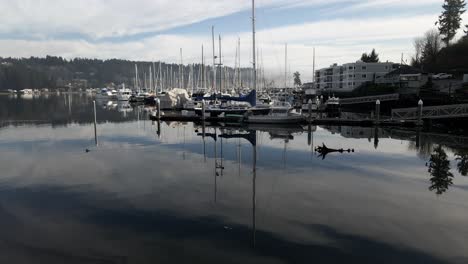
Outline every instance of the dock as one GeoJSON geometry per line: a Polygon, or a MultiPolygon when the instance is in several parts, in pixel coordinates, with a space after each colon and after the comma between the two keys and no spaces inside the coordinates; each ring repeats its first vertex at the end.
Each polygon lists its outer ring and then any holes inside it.
{"type": "MultiPolygon", "coordinates": [[[[305,125],[309,124],[314,125],[348,126],[357,126],[368,127],[378,125],[384,127],[415,127],[419,124],[417,120],[402,120],[384,119],[380,120],[366,119],[354,119],[332,118],[311,118],[307,116],[304,116],[304,120],[296,125],[305,125]]],[[[191,122],[200,123],[204,122],[211,123],[219,123],[244,124],[244,116],[239,115],[213,117],[207,115],[204,120],[201,116],[193,115],[184,115],[176,113],[172,113],[163,115],[159,117],[155,114],[150,114],[149,118],[153,121],[172,122],[170,121],[183,122],[191,122]]]]}

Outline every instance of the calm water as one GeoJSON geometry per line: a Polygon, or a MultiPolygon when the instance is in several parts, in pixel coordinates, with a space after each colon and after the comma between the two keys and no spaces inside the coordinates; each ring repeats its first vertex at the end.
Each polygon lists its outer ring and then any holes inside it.
{"type": "Polygon", "coordinates": [[[339,127],[311,127],[282,129],[263,127],[236,128],[206,127],[204,138],[202,127],[189,123],[158,123],[149,122],[144,108],[108,102],[98,103],[98,120],[99,148],[94,147],[94,130],[92,121],[92,99],[84,95],[24,98],[0,96],[0,263],[468,263],[468,177],[463,176],[467,171],[468,137],[409,130],[339,127]],[[332,148],[354,148],[354,153],[330,153],[324,158],[312,150],[323,143],[332,148]]]}

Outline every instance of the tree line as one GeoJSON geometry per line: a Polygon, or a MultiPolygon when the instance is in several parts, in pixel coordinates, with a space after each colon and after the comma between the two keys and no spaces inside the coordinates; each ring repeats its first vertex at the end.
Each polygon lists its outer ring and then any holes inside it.
{"type": "Polygon", "coordinates": [[[439,72],[443,71],[455,73],[468,72],[468,25],[463,26],[465,28],[463,37],[457,40],[455,38],[461,27],[461,15],[465,13],[465,9],[466,5],[465,0],[445,0],[442,7],[443,11],[435,23],[437,27],[428,31],[421,37],[414,39],[414,55],[411,59],[411,65],[420,69],[426,72],[439,72]]]}
{"type": "MultiPolygon", "coordinates": [[[[13,90],[47,88],[52,89],[61,88],[61,84],[67,84],[74,79],[82,79],[87,80],[88,86],[93,88],[102,87],[110,83],[120,84],[124,83],[133,88],[135,77],[135,65],[138,65],[140,85],[143,86],[145,78],[148,81],[150,74],[150,67],[154,67],[152,71],[155,75],[159,74],[159,62],[150,62],[123,60],[119,59],[102,60],[96,59],[76,58],[67,60],[61,57],[51,56],[47,56],[44,58],[37,57],[23,58],[0,58],[0,90],[15,89],[13,90]]],[[[213,67],[205,65],[204,72],[205,78],[201,77],[201,69],[203,68],[201,64],[183,65],[180,69],[178,64],[165,63],[161,62],[161,74],[164,78],[167,85],[171,82],[175,86],[180,78],[185,82],[180,86],[189,87],[189,81],[200,82],[204,79],[207,86],[211,86],[213,75],[213,67]]],[[[252,70],[248,68],[240,69],[242,80],[242,86],[248,86],[252,80],[252,70]]],[[[234,82],[235,73],[235,69],[228,67],[223,67],[223,73],[230,83],[234,82]]],[[[220,80],[220,74],[218,69],[217,76],[218,87],[220,80]]]]}
{"type": "MultiPolygon", "coordinates": [[[[425,72],[439,72],[444,71],[454,73],[464,73],[468,72],[468,25],[464,25],[464,36],[455,42],[455,38],[461,27],[461,16],[466,12],[465,8],[466,4],[465,0],[444,0],[442,7],[443,11],[435,23],[437,27],[426,32],[423,36],[419,37],[414,40],[414,53],[410,62],[411,66],[418,68],[425,72]]],[[[375,62],[379,62],[379,57],[374,48],[372,52],[362,54],[361,61],[369,63],[375,62]]]]}

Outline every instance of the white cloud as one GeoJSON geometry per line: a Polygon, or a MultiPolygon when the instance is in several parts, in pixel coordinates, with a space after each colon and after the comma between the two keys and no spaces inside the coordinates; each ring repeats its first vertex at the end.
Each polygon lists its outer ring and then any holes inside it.
{"type": "MultiPolygon", "coordinates": [[[[201,62],[201,45],[205,44],[205,57],[210,63],[211,35],[208,28],[206,34],[161,34],[141,39],[122,42],[52,39],[46,37],[53,32],[75,32],[95,38],[114,35],[122,36],[172,27],[176,25],[188,24],[207,18],[249,9],[250,0],[234,1],[223,0],[214,2],[205,0],[195,2],[184,0],[178,2],[141,0],[137,1],[113,1],[111,5],[103,0],[88,0],[70,3],[65,6],[63,1],[54,0],[46,1],[0,1],[0,8],[8,11],[0,20],[0,33],[11,31],[33,32],[38,35],[44,35],[45,39],[26,40],[0,39],[0,56],[28,57],[33,56],[57,55],[69,58],[77,57],[116,58],[146,60],[160,60],[170,62],[179,62],[179,48],[183,48],[185,63],[201,62]]],[[[370,18],[335,19],[266,29],[258,31],[258,46],[261,50],[261,60],[268,75],[281,76],[284,71],[284,43],[289,43],[289,62],[291,71],[301,70],[304,79],[310,79],[312,75],[312,49],[316,46],[317,56],[317,67],[325,67],[333,63],[344,63],[357,60],[363,52],[367,52],[375,47],[380,54],[381,60],[399,62],[402,52],[408,59],[412,52],[412,40],[434,26],[437,14],[430,14],[404,17],[398,16],[382,18],[378,17],[370,18]]],[[[223,35],[223,54],[225,65],[234,66],[235,44],[240,36],[242,51],[242,64],[247,67],[251,61],[251,32],[241,32],[223,35]]],[[[436,0],[420,1],[383,0],[371,1],[360,1],[356,8],[384,6],[388,5],[412,7],[434,2],[436,0]]],[[[288,7],[300,5],[321,5],[330,1],[316,0],[260,0],[257,5],[273,7],[288,7]]],[[[330,0],[334,2],[354,2],[347,0],[330,0]]],[[[468,20],[468,15],[464,14],[465,25],[468,20]]]]}
{"type": "MultiPolygon", "coordinates": [[[[126,36],[140,33],[153,32],[169,29],[178,26],[187,25],[204,20],[229,15],[240,11],[249,10],[251,6],[251,0],[200,0],[196,1],[186,0],[173,1],[169,0],[136,0],[132,1],[118,0],[109,1],[103,0],[85,0],[75,1],[53,0],[20,0],[16,1],[0,0],[0,9],[3,13],[0,17],[0,33],[27,36],[33,36],[47,38],[53,35],[68,33],[83,35],[95,39],[114,36],[126,36]]],[[[424,5],[437,0],[419,0],[413,1],[391,0],[365,0],[361,1],[351,0],[258,0],[257,7],[274,7],[324,6],[334,3],[353,3],[357,8],[369,6],[375,8],[385,5],[391,5],[399,7],[424,5]]]]}

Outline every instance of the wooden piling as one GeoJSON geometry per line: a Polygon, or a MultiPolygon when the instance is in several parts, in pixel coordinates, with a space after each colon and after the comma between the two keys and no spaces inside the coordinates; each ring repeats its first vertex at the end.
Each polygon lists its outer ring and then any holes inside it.
{"type": "Polygon", "coordinates": [[[93,103],[94,115],[94,129],[95,141],[95,145],[98,146],[97,128],[97,121],[96,106],[96,102],[94,99],[93,103]]]}
{"type": "Polygon", "coordinates": [[[418,105],[418,125],[422,125],[423,121],[422,122],[423,106],[423,101],[421,100],[419,100],[418,105]]]}
{"type": "Polygon", "coordinates": [[[380,108],[381,104],[380,100],[377,100],[376,103],[375,118],[375,123],[378,124],[380,123],[380,108]]]}

